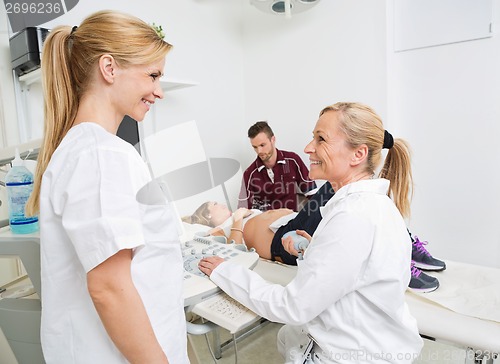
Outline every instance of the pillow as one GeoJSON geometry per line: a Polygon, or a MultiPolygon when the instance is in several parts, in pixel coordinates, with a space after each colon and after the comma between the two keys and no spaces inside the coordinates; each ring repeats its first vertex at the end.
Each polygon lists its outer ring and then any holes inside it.
{"type": "Polygon", "coordinates": [[[209,226],[200,224],[191,224],[186,222],[182,222],[183,226],[185,232],[191,235],[192,234],[194,234],[198,232],[208,232],[208,230],[212,229],[209,226]]]}

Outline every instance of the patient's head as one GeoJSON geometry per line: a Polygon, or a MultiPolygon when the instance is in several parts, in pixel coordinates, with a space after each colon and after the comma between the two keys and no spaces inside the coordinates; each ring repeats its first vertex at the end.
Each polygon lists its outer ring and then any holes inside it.
{"type": "Polygon", "coordinates": [[[218,203],[214,201],[209,201],[202,204],[192,215],[183,217],[182,221],[193,224],[201,224],[213,227],[220,225],[232,215],[231,211],[230,211],[226,205],[218,203]]]}

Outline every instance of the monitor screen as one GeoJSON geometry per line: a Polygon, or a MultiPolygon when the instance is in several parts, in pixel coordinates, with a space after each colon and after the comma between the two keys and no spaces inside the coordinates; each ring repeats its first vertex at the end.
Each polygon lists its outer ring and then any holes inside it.
{"type": "Polygon", "coordinates": [[[117,136],[128,142],[134,146],[139,153],[141,153],[139,139],[140,141],[139,134],[138,123],[130,117],[126,115],[120,125],[117,132],[117,136]]]}

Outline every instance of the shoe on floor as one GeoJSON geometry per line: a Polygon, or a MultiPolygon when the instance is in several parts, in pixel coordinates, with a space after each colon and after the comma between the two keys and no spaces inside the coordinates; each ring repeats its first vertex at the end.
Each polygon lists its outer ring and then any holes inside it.
{"type": "Polygon", "coordinates": [[[425,247],[428,243],[427,241],[420,241],[416,235],[412,239],[412,259],[415,263],[416,267],[422,270],[431,271],[441,271],[446,269],[446,264],[442,261],[433,257],[432,256],[425,247]]]}
{"type": "Polygon", "coordinates": [[[423,272],[418,268],[416,266],[414,260],[411,263],[411,278],[409,284],[409,288],[417,292],[425,293],[434,291],[439,287],[439,283],[438,279],[427,274],[423,272]]]}

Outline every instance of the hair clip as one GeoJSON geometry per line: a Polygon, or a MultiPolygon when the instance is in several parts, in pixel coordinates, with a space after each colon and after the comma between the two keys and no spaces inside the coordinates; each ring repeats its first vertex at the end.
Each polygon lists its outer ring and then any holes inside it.
{"type": "Polygon", "coordinates": [[[165,34],[163,30],[161,25],[157,25],[153,22],[151,25],[151,26],[155,31],[159,37],[163,40],[165,38],[165,34]]]}

